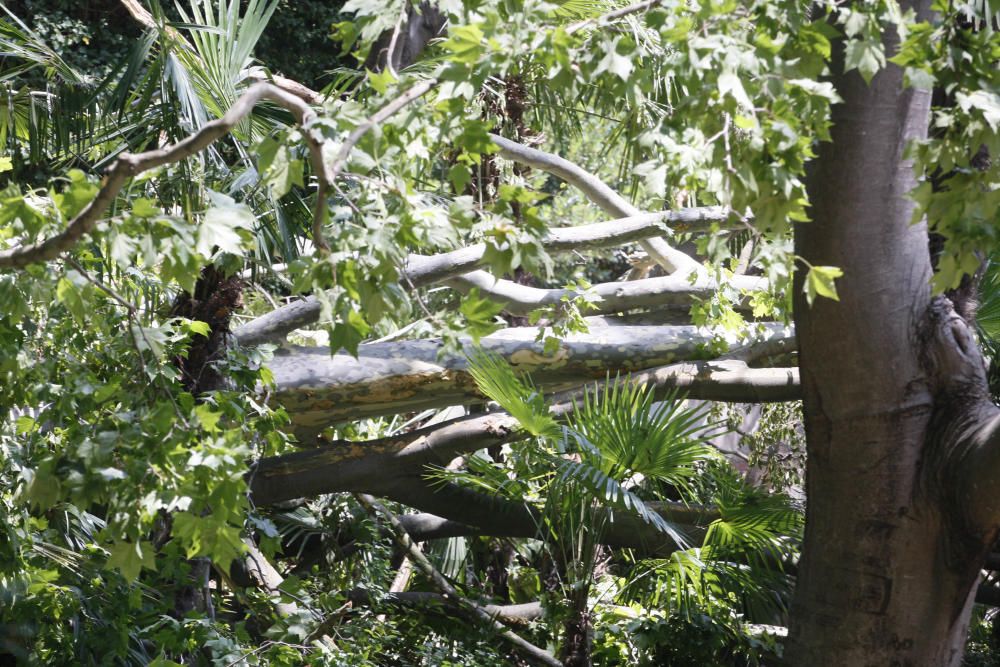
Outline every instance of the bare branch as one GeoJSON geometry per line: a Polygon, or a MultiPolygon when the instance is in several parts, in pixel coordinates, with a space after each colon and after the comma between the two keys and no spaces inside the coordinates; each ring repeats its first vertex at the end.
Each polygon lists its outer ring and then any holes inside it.
{"type": "MultiPolygon", "coordinates": [[[[519,284],[508,280],[498,279],[484,271],[475,271],[447,280],[448,284],[464,292],[477,288],[479,292],[504,305],[512,314],[525,315],[539,308],[553,305],[588,294],[600,298],[587,310],[587,314],[609,314],[639,308],[682,305],[689,305],[696,299],[709,299],[719,286],[714,281],[700,280],[693,284],[684,276],[677,274],[669,276],[629,281],[597,284],[587,291],[536,288],[519,284]]],[[[765,290],[767,283],[762,279],[743,277],[739,284],[765,290]]]]}
{"type": "MultiPolygon", "coordinates": [[[[707,230],[712,224],[718,224],[725,228],[737,228],[740,222],[724,207],[703,207],[668,212],[650,213],[582,226],[551,229],[542,241],[547,250],[554,252],[608,247],[649,238],[672,231],[686,232],[707,230]]],[[[405,286],[421,287],[457,276],[482,265],[486,249],[485,243],[433,256],[411,255],[404,266],[400,283],[405,286]]],[[[251,345],[283,339],[291,330],[309,325],[318,319],[320,308],[318,300],[311,296],[269,312],[237,328],[234,334],[240,344],[251,345]]],[[[748,289],[759,289],[760,280],[739,278],[748,289]]]]}
{"type": "Polygon", "coordinates": [[[177,162],[199,152],[229,132],[261,101],[268,100],[278,104],[291,112],[299,124],[306,129],[315,117],[314,112],[300,99],[269,84],[255,84],[236,101],[223,117],[206,124],[197,132],[173,145],[137,154],[122,153],[109,168],[94,199],[73,218],[62,232],[45,240],[0,251],[0,269],[8,268],[21,269],[32,263],[49,261],[72,247],[91,231],[111,204],[127,180],[145,171],[166,164],[177,162]]]}
{"type": "Polygon", "coordinates": [[[573,34],[586,27],[593,25],[604,25],[626,16],[647,11],[652,8],[662,4],[664,0],[645,0],[607,13],[597,18],[591,19],[586,19],[570,25],[565,31],[569,34],[573,34]]]}
{"type": "Polygon", "coordinates": [[[561,663],[549,653],[525,640],[502,625],[485,608],[460,594],[451,584],[430,562],[410,538],[405,529],[392,512],[387,509],[373,497],[365,494],[357,494],[356,498],[370,513],[382,516],[388,523],[397,541],[405,550],[416,567],[420,569],[441,592],[446,600],[454,601],[467,615],[487,624],[502,637],[513,645],[526,657],[538,664],[549,665],[553,667],[561,667],[561,663]]]}
{"type": "MultiPolygon", "coordinates": [[[[595,176],[573,163],[561,157],[519,144],[499,136],[491,134],[491,138],[500,149],[500,156],[558,176],[578,189],[603,210],[610,215],[618,217],[629,217],[642,214],[639,210],[595,176]]],[[[651,256],[669,272],[682,271],[687,274],[695,272],[700,275],[704,274],[704,268],[695,260],[681,251],[675,249],[660,238],[643,240],[641,244],[646,251],[651,256]]]]}
{"type": "MultiPolygon", "coordinates": [[[[456,605],[454,601],[439,593],[424,591],[410,591],[406,592],[391,592],[377,601],[381,603],[434,608],[438,607],[446,613],[454,613],[456,605]]],[[[482,608],[493,617],[507,625],[525,625],[541,617],[543,610],[539,601],[526,603],[506,605],[484,604],[482,608]]],[[[355,604],[366,605],[372,603],[371,592],[366,589],[353,589],[348,594],[348,599],[355,604]]]]}

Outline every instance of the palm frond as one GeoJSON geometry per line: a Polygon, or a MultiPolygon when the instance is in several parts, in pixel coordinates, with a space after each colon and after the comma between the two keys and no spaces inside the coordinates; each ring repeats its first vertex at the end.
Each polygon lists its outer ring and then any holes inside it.
{"type": "Polygon", "coordinates": [[[979,305],[977,312],[977,321],[981,336],[990,340],[983,342],[991,343],[994,348],[1000,344],[1000,256],[990,258],[980,284],[979,305]]]}
{"type": "Polygon", "coordinates": [[[578,405],[569,418],[569,431],[591,451],[599,452],[601,459],[600,467],[614,477],[625,479],[637,474],[685,489],[688,480],[696,474],[698,462],[716,458],[717,454],[708,444],[708,440],[720,433],[720,425],[706,422],[704,407],[687,408],[676,391],[660,402],[655,402],[653,394],[647,387],[619,378],[584,394],[582,405],[578,405]]]}
{"type": "Polygon", "coordinates": [[[604,471],[586,461],[578,461],[568,458],[558,460],[556,481],[548,488],[548,496],[565,495],[565,488],[568,483],[577,483],[590,493],[593,500],[605,507],[620,507],[635,515],[658,530],[668,535],[683,549],[690,543],[682,530],[648,507],[642,499],[604,471]]]}
{"type": "Polygon", "coordinates": [[[534,387],[529,378],[517,375],[509,364],[497,355],[480,348],[469,355],[469,370],[480,392],[498,404],[516,418],[522,427],[532,435],[553,438],[558,437],[560,428],[550,413],[542,393],[534,387]]]}

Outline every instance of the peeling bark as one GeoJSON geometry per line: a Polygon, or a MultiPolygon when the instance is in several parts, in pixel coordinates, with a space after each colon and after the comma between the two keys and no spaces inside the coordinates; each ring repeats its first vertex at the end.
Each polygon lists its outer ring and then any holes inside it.
{"type": "MultiPolygon", "coordinates": [[[[357,359],[347,354],[330,355],[328,348],[293,347],[279,352],[269,365],[275,377],[274,400],[288,410],[296,433],[305,440],[327,427],[343,420],[478,402],[483,400],[468,372],[465,354],[448,354],[439,358],[441,343],[435,339],[361,345],[357,359]]],[[[600,328],[591,333],[568,335],[553,355],[544,354],[541,344],[534,341],[538,331],[534,328],[507,329],[481,339],[481,347],[501,356],[517,369],[532,373],[540,387],[553,392],[618,374],[646,369],[699,357],[712,341],[710,333],[692,326],[625,326],[600,328]]],[[[762,325],[769,339],[791,338],[791,332],[779,324],[762,325]]]]}

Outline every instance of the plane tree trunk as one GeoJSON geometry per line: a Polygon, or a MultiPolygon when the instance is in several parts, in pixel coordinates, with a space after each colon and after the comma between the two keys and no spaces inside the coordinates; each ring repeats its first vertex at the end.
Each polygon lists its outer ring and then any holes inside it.
{"type": "MultiPolygon", "coordinates": [[[[903,88],[903,72],[892,64],[866,85],[857,72],[836,75],[833,80],[844,102],[834,107],[832,140],[821,147],[809,185],[813,221],[796,228],[796,253],[812,265],[839,265],[845,274],[838,282],[839,301],[821,299],[809,307],[798,289],[795,311],[808,450],[806,531],[785,656],[788,665],[960,665],[979,570],[997,529],[997,410],[987,398],[984,362],[967,327],[946,298],[931,296],[927,226],[911,224],[915,204],[906,195],[916,184],[911,163],[903,157],[908,142],[926,136],[931,93],[903,88]]],[[[926,15],[930,1],[903,3],[926,15]]],[[[898,42],[894,33],[886,39],[890,55],[898,42]]]]}

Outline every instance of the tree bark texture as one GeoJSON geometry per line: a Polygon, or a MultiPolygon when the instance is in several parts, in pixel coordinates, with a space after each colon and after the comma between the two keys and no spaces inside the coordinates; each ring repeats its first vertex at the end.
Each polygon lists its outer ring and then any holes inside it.
{"type": "MultiPolygon", "coordinates": [[[[822,298],[809,307],[797,288],[795,310],[808,449],[806,534],[792,611],[786,664],[800,666],[960,665],[978,571],[993,536],[996,513],[971,519],[966,510],[980,502],[984,488],[996,489],[996,465],[988,463],[995,431],[982,419],[994,413],[982,404],[976,367],[983,363],[968,331],[943,299],[931,299],[927,226],[910,224],[915,204],[906,195],[916,184],[911,163],[903,157],[908,142],[926,137],[931,93],[903,88],[903,71],[891,64],[867,85],[856,71],[841,75],[842,63],[834,62],[834,82],[844,102],[833,107],[832,142],[822,144],[809,181],[813,221],[796,227],[796,253],[813,265],[835,265],[845,271],[838,283],[839,302],[822,298]],[[962,467],[979,456],[980,492],[970,491],[962,467]]],[[[902,3],[926,17],[929,1],[902,3]]],[[[893,55],[899,39],[890,31],[886,53],[893,55]]]]}
{"type": "MultiPolygon", "coordinates": [[[[436,339],[362,345],[357,358],[344,354],[330,355],[328,348],[293,347],[277,354],[269,365],[275,376],[274,400],[288,410],[298,437],[308,439],[327,427],[344,420],[483,401],[468,371],[468,361],[463,353],[440,355],[441,345],[436,339]]],[[[503,357],[516,368],[533,374],[540,388],[557,391],[622,373],[647,369],[700,357],[713,338],[710,333],[692,326],[627,326],[598,328],[592,333],[567,335],[555,353],[545,354],[541,343],[536,342],[537,328],[510,328],[480,339],[481,347],[503,357]]],[[[792,339],[792,332],[781,325],[765,325],[765,339],[792,339]]]]}

